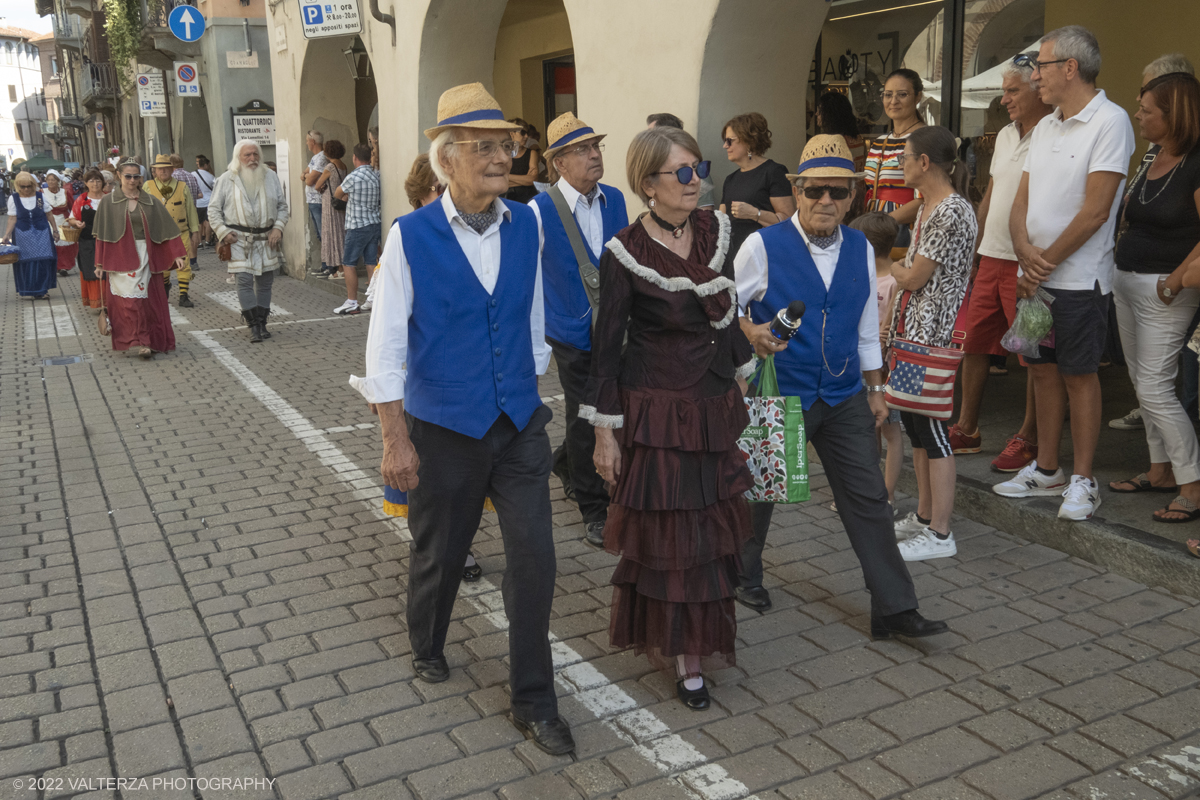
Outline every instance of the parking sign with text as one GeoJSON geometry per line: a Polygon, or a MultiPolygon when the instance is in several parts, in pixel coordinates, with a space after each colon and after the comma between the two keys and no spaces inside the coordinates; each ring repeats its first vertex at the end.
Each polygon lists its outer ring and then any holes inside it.
{"type": "Polygon", "coordinates": [[[311,0],[299,0],[304,37],[309,39],[359,34],[362,30],[362,23],[359,10],[358,0],[339,0],[339,2],[311,2],[311,0]]]}

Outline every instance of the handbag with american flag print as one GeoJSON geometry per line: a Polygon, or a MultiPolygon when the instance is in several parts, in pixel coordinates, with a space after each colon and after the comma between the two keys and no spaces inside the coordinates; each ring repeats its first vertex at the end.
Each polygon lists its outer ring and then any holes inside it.
{"type": "Polygon", "coordinates": [[[947,421],[952,416],[955,378],[957,369],[964,355],[963,344],[966,337],[963,327],[970,300],[969,288],[956,316],[950,347],[934,347],[903,338],[905,315],[912,291],[906,290],[903,294],[898,311],[897,331],[890,351],[889,366],[890,373],[885,388],[885,399],[889,408],[947,421]]]}

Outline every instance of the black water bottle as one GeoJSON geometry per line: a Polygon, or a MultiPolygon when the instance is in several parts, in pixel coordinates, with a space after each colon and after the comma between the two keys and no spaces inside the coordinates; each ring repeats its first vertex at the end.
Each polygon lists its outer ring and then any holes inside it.
{"type": "Polygon", "coordinates": [[[801,324],[801,319],[805,311],[805,302],[797,300],[790,303],[786,309],[781,309],[771,323],[770,332],[778,339],[784,342],[789,341],[799,329],[801,324]]]}

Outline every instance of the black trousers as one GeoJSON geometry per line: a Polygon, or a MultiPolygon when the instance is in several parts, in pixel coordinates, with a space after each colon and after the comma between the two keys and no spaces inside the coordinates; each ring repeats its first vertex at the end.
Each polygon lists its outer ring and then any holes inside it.
{"type": "Polygon", "coordinates": [[[554,470],[557,474],[569,476],[584,523],[606,521],[609,497],[603,480],[596,471],[593,458],[595,443],[594,429],[590,422],[579,418],[578,409],[584,397],[590,372],[591,353],[551,339],[547,339],[553,351],[564,396],[566,431],[564,441],[554,453],[554,470]]]}
{"type": "MultiPolygon", "coordinates": [[[[875,439],[874,419],[864,391],[833,407],[818,399],[804,415],[806,435],[815,448],[828,479],[839,514],[862,568],[874,615],[889,615],[919,607],[914,586],[906,565],[898,550],[886,487],[879,465],[879,453],[875,439]]],[[[763,577],[762,554],[774,507],[772,503],[751,503],[753,537],[743,546],[741,584],[745,587],[761,586],[763,577]]]]}
{"type": "Polygon", "coordinates": [[[522,431],[503,413],[481,440],[407,415],[410,436],[419,457],[418,485],[409,492],[410,561],[408,583],[407,621],[413,658],[427,658],[442,655],[467,553],[480,522],[485,497],[490,497],[497,511],[506,554],[506,566],[501,588],[509,629],[511,705],[514,715],[526,721],[550,719],[558,716],[549,637],[549,625],[556,570],[549,488],[551,453],[546,426],[553,413],[543,404],[522,431]]]}

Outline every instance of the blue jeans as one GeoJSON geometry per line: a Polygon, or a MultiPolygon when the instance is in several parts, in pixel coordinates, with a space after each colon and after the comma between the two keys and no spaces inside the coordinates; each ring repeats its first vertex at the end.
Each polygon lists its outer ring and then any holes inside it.
{"type": "MultiPolygon", "coordinates": [[[[313,222],[317,239],[319,242],[321,238],[322,218],[322,203],[306,203],[310,212],[310,216],[313,222]]],[[[328,265],[322,260],[321,265],[323,270],[328,270],[328,265]]]]}

